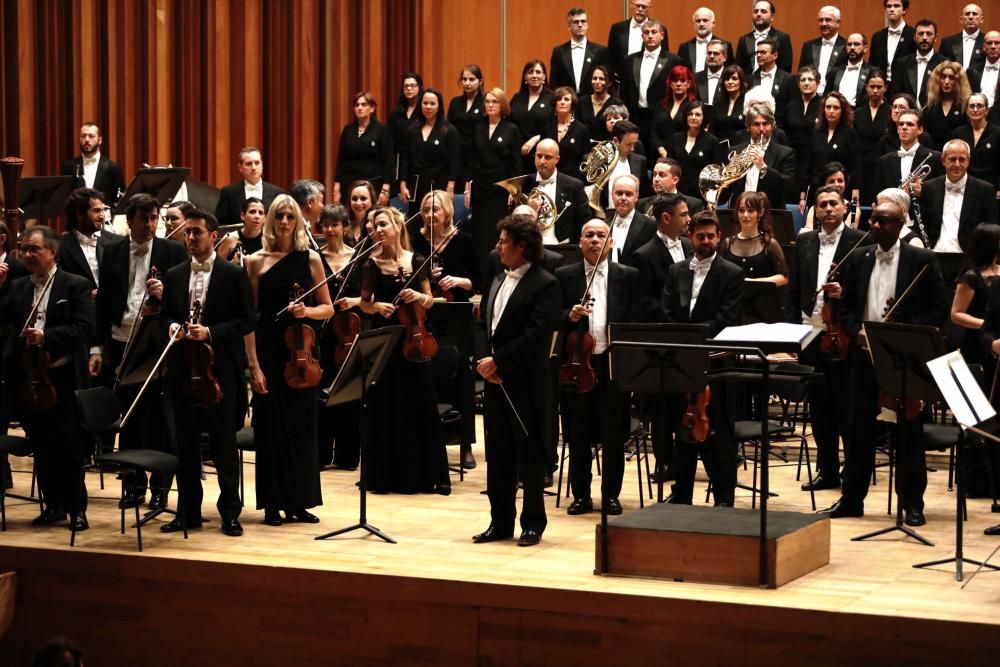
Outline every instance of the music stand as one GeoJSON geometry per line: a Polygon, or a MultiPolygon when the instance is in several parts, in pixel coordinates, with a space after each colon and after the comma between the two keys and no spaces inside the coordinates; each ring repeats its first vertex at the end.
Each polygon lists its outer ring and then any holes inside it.
{"type": "Polygon", "coordinates": [[[743,286],[744,294],[742,313],[742,324],[749,324],[761,322],[768,323],[783,322],[784,318],[777,290],[777,285],[773,283],[748,280],[744,280],[743,286]]]}
{"type": "MultiPolygon", "coordinates": [[[[883,322],[865,322],[864,326],[880,393],[894,399],[896,403],[897,447],[897,489],[905,490],[906,456],[908,446],[920,444],[906,442],[905,413],[905,403],[909,400],[921,400],[927,402],[939,400],[941,396],[926,363],[945,354],[944,341],[937,327],[883,322]]],[[[861,541],[895,531],[900,531],[927,546],[935,546],[903,523],[903,499],[897,491],[897,511],[894,525],[853,538],[852,541],[861,541]]]]}
{"type": "Polygon", "coordinates": [[[583,258],[582,251],[578,245],[569,243],[554,245],[546,245],[545,249],[555,252],[561,256],[562,260],[559,266],[567,266],[581,262],[583,258]]]}
{"type": "Polygon", "coordinates": [[[926,363],[933,376],[938,388],[959,424],[959,438],[955,452],[956,545],[954,557],[916,564],[914,568],[921,569],[954,562],[956,581],[963,581],[963,563],[970,563],[995,570],[1000,570],[996,565],[965,558],[963,554],[963,511],[965,507],[965,488],[963,480],[962,453],[966,440],[967,432],[971,431],[985,438],[1000,442],[1000,438],[984,430],[987,423],[996,426],[994,419],[996,412],[969,369],[960,352],[955,351],[926,363]]]}
{"type": "Polygon", "coordinates": [[[20,186],[18,207],[22,209],[25,218],[39,220],[58,217],[63,214],[67,199],[74,186],[75,180],[74,176],[48,176],[23,178],[20,182],[20,186]]]}
{"type": "MultiPolygon", "coordinates": [[[[692,393],[704,391],[707,384],[708,357],[709,349],[664,349],[656,345],[669,344],[704,346],[708,331],[707,326],[694,324],[652,324],[610,323],[610,338],[609,377],[625,392],[653,394],[658,398],[657,409],[666,414],[665,396],[667,392],[692,393]],[[642,343],[652,343],[651,347],[643,347],[642,343]]],[[[601,541],[601,573],[607,573],[607,476],[602,474],[601,541]]],[[[606,448],[602,448],[602,467],[606,470],[606,448]]],[[[663,479],[658,480],[658,496],[662,499],[663,479]]]]}
{"type": "Polygon", "coordinates": [[[403,326],[388,326],[361,332],[356,338],[345,360],[327,391],[326,407],[361,400],[359,437],[360,441],[360,475],[359,520],[356,524],[317,536],[315,540],[323,540],[360,529],[395,545],[396,541],[368,523],[366,498],[367,490],[367,390],[378,382],[389,358],[404,330],[403,326]]]}
{"type": "Polygon", "coordinates": [[[150,168],[140,169],[115,206],[114,215],[125,214],[131,196],[140,193],[149,194],[155,198],[161,207],[172,200],[191,171],[190,168],[180,167],[172,168],[150,168]]]}

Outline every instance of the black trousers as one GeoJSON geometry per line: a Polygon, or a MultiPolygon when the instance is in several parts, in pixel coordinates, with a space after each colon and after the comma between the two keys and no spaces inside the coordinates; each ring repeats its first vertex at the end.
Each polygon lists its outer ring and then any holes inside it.
{"type": "Polygon", "coordinates": [[[242,507],[238,491],[239,480],[238,473],[239,459],[233,420],[225,416],[219,404],[215,406],[179,405],[176,411],[176,448],[179,461],[177,477],[179,493],[179,502],[183,506],[186,520],[190,526],[201,525],[201,507],[203,499],[203,490],[201,476],[201,434],[207,433],[210,446],[210,456],[216,470],[220,492],[216,505],[220,515],[225,520],[239,517],[242,507]]]}
{"type": "MultiPolygon", "coordinates": [[[[671,503],[691,504],[693,497],[693,490],[698,458],[700,454],[712,485],[715,503],[733,504],[737,477],[737,449],[726,399],[725,382],[714,381],[710,383],[711,395],[708,412],[711,429],[710,435],[704,443],[694,443],[687,428],[681,427],[676,433],[674,462],[675,480],[673,485],[671,503]]],[[[674,423],[680,424],[686,404],[686,396],[683,401],[671,401],[674,423]]]]}
{"type": "Polygon", "coordinates": [[[818,341],[801,352],[800,362],[813,367],[822,376],[808,383],[807,394],[809,405],[811,426],[817,450],[817,474],[825,478],[838,479],[840,466],[839,446],[842,439],[844,445],[845,457],[848,450],[849,399],[848,386],[849,365],[847,361],[836,356],[820,353],[818,341]]]}
{"type": "MultiPolygon", "coordinates": [[[[487,491],[491,507],[491,522],[500,531],[512,530],[516,516],[516,495],[519,478],[523,486],[522,508],[520,522],[522,530],[535,530],[542,534],[547,524],[544,503],[544,478],[547,463],[542,434],[531,430],[526,438],[517,418],[510,409],[502,390],[494,384],[487,383],[484,396],[486,421],[487,491]]],[[[542,423],[542,419],[532,419],[536,407],[522,402],[516,404],[516,409],[528,427],[542,423]]]]}
{"type": "Polygon", "coordinates": [[[569,477],[573,495],[577,499],[591,498],[592,472],[591,444],[601,442],[605,450],[602,487],[608,498],[617,498],[621,493],[624,471],[624,444],[627,438],[630,420],[629,415],[628,396],[610,379],[607,353],[591,356],[591,363],[598,381],[592,391],[585,393],[562,391],[563,425],[563,435],[569,446],[569,477]]]}

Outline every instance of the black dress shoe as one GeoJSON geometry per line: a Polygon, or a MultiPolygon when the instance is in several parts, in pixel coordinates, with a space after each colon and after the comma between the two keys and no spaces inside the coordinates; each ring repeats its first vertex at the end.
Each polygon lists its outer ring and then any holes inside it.
{"type": "Polygon", "coordinates": [[[526,529],[521,534],[518,540],[518,546],[523,547],[534,546],[540,543],[541,537],[541,533],[532,529],[526,529]]]}
{"type": "Polygon", "coordinates": [[[607,502],[607,513],[610,515],[620,515],[624,512],[621,504],[618,498],[610,498],[607,502]]]}
{"type": "Polygon", "coordinates": [[[130,509],[142,504],[145,503],[145,495],[139,496],[133,494],[127,493],[120,501],[119,504],[119,509],[130,509]]]}
{"type": "Polygon", "coordinates": [[[223,519],[221,528],[223,533],[228,536],[238,537],[243,535],[243,528],[238,519],[234,517],[235,518],[223,519]]]}
{"type": "Polygon", "coordinates": [[[470,449],[463,449],[461,456],[461,464],[462,468],[467,469],[475,469],[477,466],[477,462],[472,452],[470,447],[470,449]]]}
{"type": "Polygon", "coordinates": [[[991,536],[1000,536],[1000,524],[994,526],[986,528],[984,531],[984,535],[991,536]]]}
{"type": "Polygon", "coordinates": [[[434,493],[439,494],[437,495],[447,496],[451,495],[452,489],[451,484],[439,484],[434,487],[434,493]]]}
{"type": "Polygon", "coordinates": [[[580,515],[594,511],[593,510],[593,503],[591,498],[577,498],[567,508],[567,515],[580,515]]]}
{"type": "Polygon", "coordinates": [[[551,488],[554,484],[553,473],[550,471],[546,471],[544,478],[544,488],[551,488]]]}
{"type": "Polygon", "coordinates": [[[926,523],[926,518],[921,510],[909,509],[905,510],[904,524],[915,527],[925,525],[926,523]]]}
{"type": "Polygon", "coordinates": [[[812,483],[806,482],[801,485],[801,490],[806,491],[825,490],[839,488],[841,484],[839,476],[832,477],[820,474],[813,478],[812,483]]]}
{"type": "Polygon", "coordinates": [[[714,507],[731,508],[735,505],[732,501],[723,501],[717,501],[714,503],[714,507]]]}
{"type": "Polygon", "coordinates": [[[67,513],[51,508],[45,508],[36,518],[31,521],[32,526],[43,526],[48,525],[66,520],[67,516],[67,513]]]}
{"type": "Polygon", "coordinates": [[[165,493],[159,492],[154,492],[151,497],[148,508],[153,511],[165,509],[167,506],[167,498],[165,493]]]}
{"type": "Polygon", "coordinates": [[[840,518],[856,518],[864,516],[863,506],[854,505],[847,502],[842,496],[830,507],[818,513],[828,516],[833,519],[840,518]]]}
{"type": "MultiPolygon", "coordinates": [[[[160,531],[164,533],[168,533],[183,532],[184,528],[179,518],[175,517],[173,520],[160,526],[160,531]]],[[[187,530],[199,529],[203,526],[199,521],[198,523],[187,523],[187,530]]]]}
{"type": "Polygon", "coordinates": [[[272,526],[280,526],[284,523],[277,509],[265,509],[265,513],[263,521],[264,524],[272,526]]]}
{"type": "Polygon", "coordinates": [[[313,524],[321,522],[318,517],[303,509],[304,510],[286,511],[286,520],[313,524]]]}
{"type": "Polygon", "coordinates": [[[667,466],[668,467],[658,467],[655,471],[650,474],[650,480],[655,483],[674,481],[675,477],[674,473],[671,467],[667,466]]]}
{"type": "Polygon", "coordinates": [[[472,539],[474,543],[485,543],[506,540],[513,538],[513,530],[500,530],[491,524],[485,531],[479,534],[475,535],[472,539]]]}
{"type": "Polygon", "coordinates": [[[82,532],[89,529],[89,523],[85,514],[86,513],[80,513],[73,519],[71,521],[69,526],[70,530],[77,532],[82,532]]]}

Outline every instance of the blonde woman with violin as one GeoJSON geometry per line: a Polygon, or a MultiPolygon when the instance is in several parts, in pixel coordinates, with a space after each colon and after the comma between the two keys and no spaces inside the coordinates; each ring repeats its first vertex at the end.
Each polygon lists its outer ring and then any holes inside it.
{"type": "Polygon", "coordinates": [[[277,526],[290,521],[315,523],[320,520],[307,510],[322,503],[316,445],[319,376],[313,384],[297,381],[301,376],[311,377],[318,372],[318,361],[314,357],[315,331],[305,321],[320,321],[330,318],[334,312],[327,287],[321,256],[310,248],[304,219],[297,203],[289,195],[279,195],[272,203],[263,226],[263,249],[246,258],[246,267],[251,284],[258,315],[255,331],[247,335],[245,340],[253,392],[253,425],[256,450],[256,487],[257,507],[265,511],[264,524],[277,526]],[[316,289],[303,298],[295,294],[307,292],[318,284],[316,289]]]}
{"type": "Polygon", "coordinates": [[[433,302],[425,257],[409,250],[402,213],[391,207],[378,207],[370,215],[372,240],[380,245],[365,263],[362,281],[360,309],[372,317],[372,328],[409,323],[406,334],[392,354],[379,381],[368,394],[368,487],[372,492],[435,493],[448,496],[451,491],[446,452],[440,431],[435,393],[429,360],[434,355],[425,346],[433,340],[422,328],[422,319],[433,302]]]}

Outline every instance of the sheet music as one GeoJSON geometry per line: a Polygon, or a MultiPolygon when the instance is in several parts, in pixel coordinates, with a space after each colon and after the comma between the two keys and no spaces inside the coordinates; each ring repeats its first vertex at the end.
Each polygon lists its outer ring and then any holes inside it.
{"type": "Polygon", "coordinates": [[[926,364],[944,398],[958,423],[964,428],[973,427],[995,416],[996,412],[972,374],[960,352],[955,351],[927,362],[926,364]]]}
{"type": "Polygon", "coordinates": [[[739,326],[733,326],[725,328],[715,337],[715,341],[732,342],[793,343],[798,344],[802,350],[821,332],[820,328],[805,324],[779,323],[757,323],[739,326]]]}

